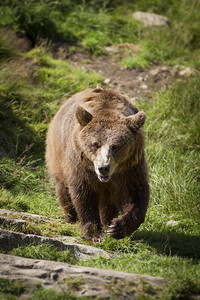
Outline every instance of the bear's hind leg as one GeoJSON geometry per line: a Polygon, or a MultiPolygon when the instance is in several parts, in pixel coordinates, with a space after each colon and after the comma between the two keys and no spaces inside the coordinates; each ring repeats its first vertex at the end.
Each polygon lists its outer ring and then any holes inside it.
{"type": "Polygon", "coordinates": [[[71,200],[70,196],[68,192],[68,188],[61,182],[58,180],[56,180],[56,194],[58,198],[58,200],[63,210],[65,217],[66,215],[67,220],[69,223],[73,223],[76,222],[77,218],[77,214],[71,200]]]}
{"type": "Polygon", "coordinates": [[[138,191],[134,189],[134,185],[128,187],[129,194],[128,195],[127,194],[125,199],[128,199],[127,204],[122,204],[122,215],[118,218],[114,218],[112,221],[110,227],[109,225],[108,235],[114,238],[119,239],[124,238],[124,237],[129,235],[139,228],[139,227],[144,221],[147,209],[149,196],[149,186],[147,182],[146,183],[144,182],[142,188],[140,188],[137,185],[138,191]]]}

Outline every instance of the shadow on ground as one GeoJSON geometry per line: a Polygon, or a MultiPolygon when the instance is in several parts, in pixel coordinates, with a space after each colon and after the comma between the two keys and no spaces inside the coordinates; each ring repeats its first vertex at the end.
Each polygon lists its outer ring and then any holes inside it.
{"type": "Polygon", "coordinates": [[[132,238],[132,240],[141,240],[146,243],[150,246],[155,248],[156,249],[162,254],[172,256],[178,256],[191,258],[196,259],[200,259],[200,237],[198,236],[192,236],[182,233],[178,233],[167,230],[164,230],[160,232],[152,231],[142,231],[136,232],[132,238]]]}
{"type": "Polygon", "coordinates": [[[6,99],[1,98],[0,102],[1,106],[1,119],[0,130],[1,134],[0,139],[1,144],[5,149],[9,157],[18,157],[23,154],[23,152],[31,146],[31,155],[41,153],[39,152],[44,151],[44,139],[32,128],[30,126],[26,120],[23,116],[20,118],[15,111],[14,111],[9,107],[10,103],[9,104],[10,99],[6,99]]]}

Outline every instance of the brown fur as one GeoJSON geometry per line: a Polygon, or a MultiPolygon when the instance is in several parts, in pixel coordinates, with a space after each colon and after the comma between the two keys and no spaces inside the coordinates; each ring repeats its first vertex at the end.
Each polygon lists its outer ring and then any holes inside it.
{"type": "Polygon", "coordinates": [[[87,239],[98,239],[101,235],[103,226],[109,226],[108,234],[115,238],[122,238],[130,234],[137,229],[144,220],[148,204],[149,190],[147,168],[144,156],[144,139],[141,127],[145,120],[145,114],[137,110],[123,94],[112,90],[104,90],[99,88],[94,90],[87,90],[79,93],[68,99],[53,118],[48,131],[46,143],[46,162],[50,173],[56,180],[56,193],[59,201],[69,221],[76,221],[76,213],[81,222],[82,236],[87,239]]]}

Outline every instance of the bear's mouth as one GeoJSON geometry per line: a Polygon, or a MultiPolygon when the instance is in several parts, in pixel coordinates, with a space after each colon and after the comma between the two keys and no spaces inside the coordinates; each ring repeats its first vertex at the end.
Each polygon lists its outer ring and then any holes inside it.
{"type": "Polygon", "coordinates": [[[110,176],[108,176],[98,175],[99,180],[102,182],[107,182],[110,178],[110,176]]]}

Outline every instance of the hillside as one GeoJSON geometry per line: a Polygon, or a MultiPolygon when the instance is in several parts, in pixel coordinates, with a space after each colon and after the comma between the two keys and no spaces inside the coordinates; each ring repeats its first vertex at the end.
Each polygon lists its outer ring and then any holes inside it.
{"type": "MultiPolygon", "coordinates": [[[[161,291],[152,292],[150,286],[144,284],[137,299],[198,299],[200,294],[199,271],[200,236],[199,231],[199,164],[200,62],[200,1],[173,0],[166,2],[160,0],[124,1],[39,0],[23,1],[6,0],[0,2],[0,210],[1,231],[9,230],[15,233],[33,234],[48,238],[57,237],[69,238],[70,242],[92,246],[113,253],[111,257],[95,257],[90,260],[78,259],[65,250],[44,244],[38,245],[34,243],[8,249],[1,247],[1,253],[36,259],[54,260],[86,267],[92,267],[162,277],[165,283],[161,291]],[[46,132],[50,121],[65,99],[77,92],[87,88],[94,88],[98,85],[107,88],[116,88],[127,94],[135,103],[136,107],[146,112],[147,120],[145,124],[146,154],[150,175],[151,197],[147,216],[143,225],[131,236],[119,241],[108,237],[99,244],[94,245],[80,238],[80,224],[71,225],[66,223],[55,197],[54,184],[47,174],[44,158],[46,132]],[[166,25],[146,25],[132,16],[135,11],[154,13],[167,17],[166,25]],[[5,214],[4,209],[11,211],[5,214]],[[32,214],[40,215],[39,219],[32,214]]],[[[44,299],[45,290],[33,290],[31,295],[26,296],[25,290],[16,284],[15,289],[11,289],[9,280],[5,282],[5,278],[0,278],[0,299],[17,299],[24,296],[28,299],[44,299]]],[[[75,299],[73,294],[57,295],[53,292],[48,295],[48,299],[75,299]]],[[[113,299],[119,295],[122,287],[116,285],[112,291],[113,299]]]]}

